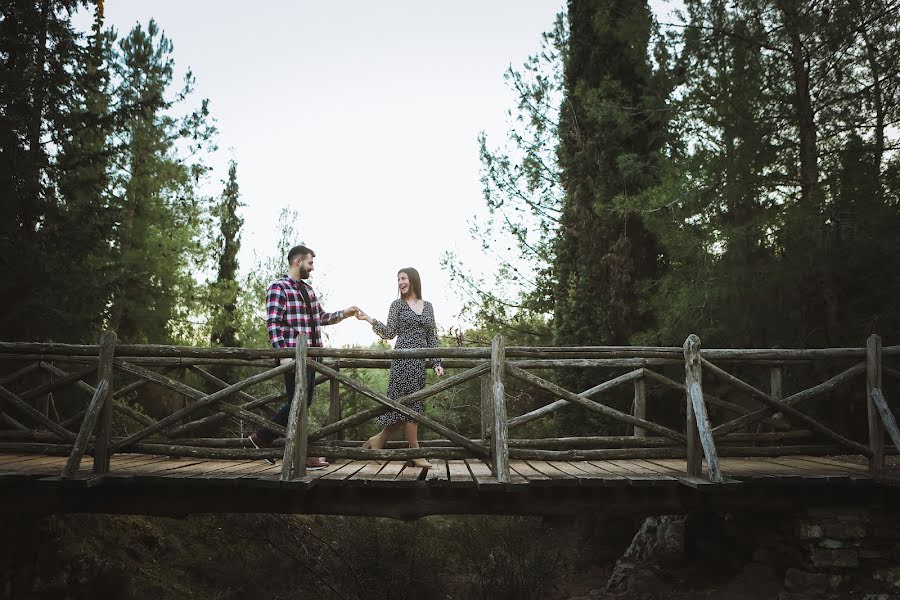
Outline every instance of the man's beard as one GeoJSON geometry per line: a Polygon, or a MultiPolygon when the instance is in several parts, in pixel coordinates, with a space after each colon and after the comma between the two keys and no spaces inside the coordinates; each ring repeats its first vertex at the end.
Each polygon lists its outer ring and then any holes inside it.
{"type": "Polygon", "coordinates": [[[311,272],[311,271],[300,268],[299,275],[300,279],[304,279],[308,278],[311,272]]]}

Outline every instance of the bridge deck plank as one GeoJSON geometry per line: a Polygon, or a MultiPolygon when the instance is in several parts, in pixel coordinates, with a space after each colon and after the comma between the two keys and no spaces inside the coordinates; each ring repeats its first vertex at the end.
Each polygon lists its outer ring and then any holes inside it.
{"type": "MultiPolygon", "coordinates": [[[[672,481],[685,482],[684,459],[617,459],[619,460],[564,461],[510,460],[512,482],[505,487],[536,485],[566,486],[591,485],[662,485],[672,481]]],[[[402,461],[379,462],[338,460],[324,470],[309,472],[299,485],[325,481],[330,485],[407,485],[425,480],[431,485],[474,486],[481,488],[498,486],[487,463],[477,459],[461,460],[434,459],[430,470],[408,466],[402,461]]],[[[127,480],[131,478],[184,480],[203,479],[279,481],[280,465],[270,466],[261,461],[183,458],[134,454],[117,454],[112,457],[110,473],[106,477],[127,480]]],[[[724,457],[720,461],[723,474],[743,480],[819,483],[841,482],[862,484],[875,482],[866,465],[827,457],[791,456],[762,458],[724,457]]],[[[57,476],[68,457],[15,453],[0,453],[0,473],[6,477],[57,476]]],[[[85,455],[78,479],[91,477],[92,458],[85,455]]],[[[900,481],[895,473],[888,471],[876,477],[878,481],[900,481]]],[[[697,487],[701,481],[687,484],[697,487]]]]}
{"type": "Polygon", "coordinates": [[[413,482],[423,480],[428,475],[422,467],[417,467],[407,462],[408,463],[404,463],[404,468],[399,472],[395,478],[395,482],[413,482]]]}
{"type": "Polygon", "coordinates": [[[429,459],[433,466],[429,471],[427,475],[427,481],[440,485],[449,482],[449,474],[446,460],[438,459],[429,459]]]}
{"type": "Polygon", "coordinates": [[[868,482],[873,478],[867,472],[856,470],[840,464],[829,464],[813,461],[802,460],[791,457],[780,457],[776,459],[766,459],[782,465],[800,470],[804,479],[820,479],[827,483],[843,480],[848,480],[853,483],[868,482]]]}
{"type": "Polygon", "coordinates": [[[360,482],[361,484],[365,484],[381,471],[385,463],[378,461],[364,461],[363,467],[351,476],[351,480],[355,482],[360,482]]]}
{"type": "Polygon", "coordinates": [[[392,483],[396,477],[403,469],[405,461],[388,461],[380,471],[370,479],[370,484],[379,486],[392,483]]]}
{"type": "MultiPolygon", "coordinates": [[[[504,485],[498,482],[492,473],[490,466],[479,459],[466,459],[466,463],[475,481],[478,488],[492,488],[504,485]]],[[[523,484],[527,482],[517,474],[513,475],[512,470],[510,474],[512,480],[510,484],[523,484]]]]}
{"type": "Polygon", "coordinates": [[[348,461],[338,468],[327,473],[319,478],[319,483],[327,483],[334,485],[342,484],[346,481],[350,480],[356,473],[366,466],[366,461],[348,461]]]}
{"type": "Polygon", "coordinates": [[[460,459],[448,460],[447,464],[449,480],[449,485],[454,487],[474,485],[474,480],[465,461],[460,459]]]}
{"type": "Polygon", "coordinates": [[[548,461],[548,464],[569,476],[574,478],[580,485],[594,486],[599,485],[604,486],[614,482],[616,480],[611,480],[600,470],[587,465],[580,461],[548,461]]]}
{"type": "Polygon", "coordinates": [[[532,460],[526,462],[534,469],[544,475],[556,485],[577,486],[578,480],[562,471],[548,461],[532,460]]]}
{"type": "Polygon", "coordinates": [[[510,470],[515,472],[520,476],[525,478],[530,483],[537,483],[549,480],[550,478],[531,467],[526,461],[520,460],[510,460],[510,470]]]}

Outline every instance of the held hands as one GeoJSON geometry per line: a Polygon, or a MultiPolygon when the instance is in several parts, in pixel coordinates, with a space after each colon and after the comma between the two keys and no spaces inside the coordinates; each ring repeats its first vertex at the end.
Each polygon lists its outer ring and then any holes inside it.
{"type": "Polygon", "coordinates": [[[368,321],[371,324],[372,320],[363,310],[359,309],[357,309],[356,315],[357,319],[362,320],[368,321]]]}
{"type": "Polygon", "coordinates": [[[344,319],[345,318],[359,314],[360,310],[357,306],[351,306],[342,311],[344,319]]]}

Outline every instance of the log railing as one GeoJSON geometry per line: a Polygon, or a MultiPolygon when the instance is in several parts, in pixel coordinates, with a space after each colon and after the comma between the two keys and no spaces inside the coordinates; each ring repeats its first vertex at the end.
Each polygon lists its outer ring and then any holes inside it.
{"type": "Polygon", "coordinates": [[[339,458],[385,460],[482,458],[488,462],[498,482],[510,482],[510,460],[578,460],[686,458],[686,477],[704,476],[712,482],[725,482],[718,464],[721,456],[754,456],[852,454],[868,457],[872,471],[883,469],[885,452],[900,452],[900,430],[885,398],[882,375],[900,379],[900,371],[882,363],[900,355],[900,346],[882,348],[879,336],[870,336],[866,348],[794,349],[702,349],[699,337],[690,335],[682,347],[508,347],[498,335],[489,347],[391,350],[307,348],[305,338],[292,350],[190,347],[117,344],[114,332],[105,333],[99,345],[0,342],[0,402],[0,450],[69,455],[61,477],[75,477],[85,452],[94,456],[94,473],[108,473],[112,454],[121,452],[228,459],[280,458],[282,480],[303,478],[308,454],[339,458]],[[346,374],[348,368],[387,369],[394,358],[441,358],[452,374],[406,397],[393,399],[346,374]],[[480,422],[480,431],[464,434],[409,408],[410,404],[480,379],[480,422]],[[363,450],[345,435],[350,430],[389,410],[399,411],[438,436],[413,449],[392,441],[381,450],[363,450]],[[574,406],[601,416],[631,435],[589,435],[535,439],[509,437],[517,428],[574,406]],[[800,409],[844,389],[865,372],[868,440],[853,440],[844,423],[829,423],[800,409]],[[150,384],[184,395],[191,402],[156,420],[125,401],[130,394],[150,384]],[[265,425],[282,437],[273,448],[254,450],[243,437],[199,437],[197,433],[233,420],[255,427],[265,425]],[[287,426],[274,425],[262,411],[284,402],[284,392],[274,391],[261,396],[252,389],[293,370],[297,385],[287,426]],[[317,372],[316,384],[329,382],[329,422],[311,431],[305,397],[306,369],[317,372]],[[837,372],[822,382],[785,394],[785,372],[808,365],[837,372]],[[510,386],[544,393],[550,400],[523,415],[507,415],[510,386]],[[579,393],[570,391],[542,373],[577,368],[596,375],[596,383],[579,393]],[[683,399],[683,421],[649,418],[673,391],[683,399]],[[65,388],[88,394],[69,414],[61,414],[53,396],[65,388]],[[344,415],[340,391],[348,389],[373,402],[373,406],[344,415]],[[248,367],[260,371],[233,383],[219,379],[208,367],[248,367]],[[622,385],[634,388],[630,409],[617,408],[610,399],[622,385]],[[140,429],[124,435],[114,430],[113,411],[140,429]],[[213,391],[200,390],[179,380],[177,375],[190,372],[213,391]],[[276,358],[295,358],[290,364],[274,366],[276,358]],[[39,373],[47,377],[45,382],[34,384],[39,373]],[[885,447],[885,430],[894,446],[885,447]],[[114,390],[120,376],[127,382],[114,390]]]}

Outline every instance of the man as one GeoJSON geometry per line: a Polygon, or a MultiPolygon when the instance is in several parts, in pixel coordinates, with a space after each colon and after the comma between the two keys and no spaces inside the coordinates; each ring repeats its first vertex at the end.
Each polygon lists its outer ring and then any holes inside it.
{"type": "MultiPolygon", "coordinates": [[[[288,273],[271,284],[268,289],[266,299],[267,327],[270,342],[274,348],[294,348],[301,333],[306,335],[309,347],[322,347],[321,326],[334,324],[348,317],[356,315],[359,309],[355,306],[332,313],[325,312],[319,304],[313,288],[305,281],[314,269],[315,252],[303,245],[292,247],[288,254],[288,273]]],[[[285,387],[287,394],[287,403],[270,419],[276,423],[286,426],[295,389],[295,371],[285,373],[285,387]]],[[[267,448],[271,446],[275,436],[274,432],[264,427],[247,437],[256,448],[267,448]]],[[[329,465],[322,457],[309,457],[306,463],[307,470],[321,469],[329,465]]],[[[306,403],[311,405],[313,397],[315,372],[309,368],[308,373],[306,403]]],[[[293,358],[280,358],[280,364],[293,363],[293,358]]],[[[274,459],[264,459],[270,464],[275,464],[274,459]]]]}

